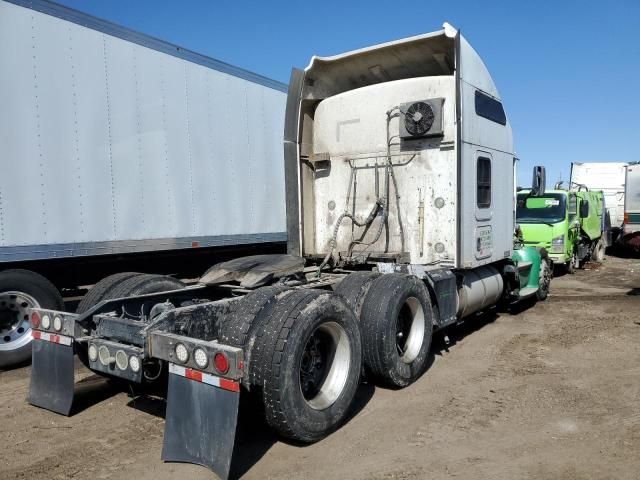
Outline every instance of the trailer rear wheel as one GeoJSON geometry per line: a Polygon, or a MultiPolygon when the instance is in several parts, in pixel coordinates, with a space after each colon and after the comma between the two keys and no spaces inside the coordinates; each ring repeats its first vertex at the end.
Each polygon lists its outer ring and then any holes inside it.
{"type": "Polygon", "coordinates": [[[319,440],[338,428],[345,420],[359,383],[362,356],[360,334],[355,316],[341,297],[325,292],[296,290],[281,298],[271,312],[270,318],[264,326],[264,334],[256,342],[261,344],[262,348],[259,356],[253,357],[261,377],[262,397],[267,423],[280,435],[298,441],[309,443],[319,440]]]}
{"type": "Polygon", "coordinates": [[[32,340],[28,309],[33,308],[44,308],[58,310],[64,310],[64,302],[56,287],[44,277],[34,272],[26,270],[6,270],[0,273],[0,368],[16,365],[28,361],[31,357],[31,344],[32,340]]]}
{"type": "Polygon", "coordinates": [[[415,276],[395,273],[383,275],[374,281],[364,301],[361,314],[364,360],[367,371],[381,384],[392,387],[404,387],[414,382],[426,370],[433,327],[432,310],[427,289],[422,281],[415,276]]]}

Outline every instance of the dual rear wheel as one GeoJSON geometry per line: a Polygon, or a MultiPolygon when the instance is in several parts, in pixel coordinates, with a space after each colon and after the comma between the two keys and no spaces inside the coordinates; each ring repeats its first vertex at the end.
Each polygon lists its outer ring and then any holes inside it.
{"type": "Polygon", "coordinates": [[[333,293],[309,289],[290,290],[268,287],[253,292],[236,302],[235,310],[221,330],[221,341],[243,347],[248,357],[247,384],[256,395],[264,411],[267,424],[281,436],[305,443],[315,442],[333,431],[346,421],[364,368],[368,376],[379,384],[396,388],[405,387],[417,379],[426,369],[432,331],[432,312],[427,289],[419,279],[410,275],[355,273],[346,277],[333,293]]]}
{"type": "Polygon", "coordinates": [[[422,375],[428,366],[428,357],[433,329],[433,315],[428,291],[423,282],[415,276],[395,273],[382,275],[361,273],[349,275],[336,289],[337,294],[343,295],[358,317],[362,336],[364,365],[366,374],[379,384],[394,388],[406,387],[422,375]],[[360,288],[355,288],[354,283],[360,283],[360,288]]]}

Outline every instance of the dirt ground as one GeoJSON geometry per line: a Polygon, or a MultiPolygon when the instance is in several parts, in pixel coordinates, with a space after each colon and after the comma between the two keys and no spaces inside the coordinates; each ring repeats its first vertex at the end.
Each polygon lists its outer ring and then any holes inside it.
{"type": "MultiPolygon", "coordinates": [[[[447,346],[441,333],[436,339],[433,365],[417,383],[399,392],[363,385],[358,393],[356,414],[342,429],[313,446],[299,447],[278,441],[257,419],[242,411],[232,476],[249,479],[302,478],[306,480],[337,478],[393,480],[457,478],[470,479],[640,479],[640,260],[609,258],[602,265],[554,279],[550,299],[516,315],[502,314],[468,320],[462,327],[446,332],[452,342],[447,346]]],[[[159,480],[180,478],[215,479],[214,475],[199,466],[161,463],[164,402],[144,397],[132,398],[122,389],[86,371],[79,371],[75,413],[70,419],[25,404],[30,371],[27,367],[0,373],[0,479],[57,479],[70,478],[159,480]]]]}

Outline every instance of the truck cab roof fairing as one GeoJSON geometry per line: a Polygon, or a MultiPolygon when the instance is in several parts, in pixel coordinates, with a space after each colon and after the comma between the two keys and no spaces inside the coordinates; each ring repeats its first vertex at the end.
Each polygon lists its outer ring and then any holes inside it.
{"type": "MultiPolygon", "coordinates": [[[[302,98],[309,100],[320,100],[350,90],[374,84],[388,81],[422,76],[451,75],[456,71],[455,39],[460,33],[448,23],[444,23],[443,28],[437,31],[355,50],[338,55],[325,57],[314,56],[305,70],[305,81],[302,98]]],[[[480,57],[465,39],[460,35],[460,49],[461,79],[497,99],[499,95],[490,74],[480,57]]]]}

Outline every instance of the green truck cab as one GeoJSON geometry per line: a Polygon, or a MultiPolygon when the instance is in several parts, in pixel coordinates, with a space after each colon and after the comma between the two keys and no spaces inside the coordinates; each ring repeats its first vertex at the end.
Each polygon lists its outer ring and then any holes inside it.
{"type": "Polygon", "coordinates": [[[577,190],[548,190],[541,196],[532,196],[530,190],[522,190],[517,193],[516,218],[525,245],[545,248],[553,262],[564,266],[569,274],[590,258],[601,262],[604,258],[605,243],[603,214],[604,210],[604,199],[602,191],[591,191],[581,188],[577,190]]]}

